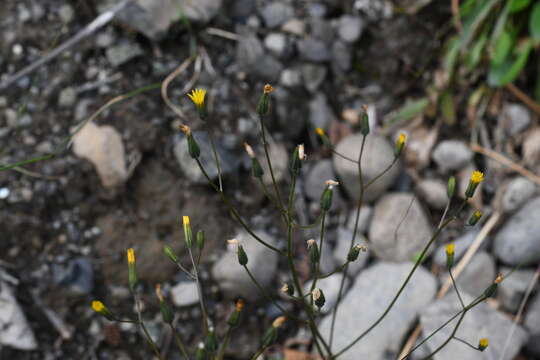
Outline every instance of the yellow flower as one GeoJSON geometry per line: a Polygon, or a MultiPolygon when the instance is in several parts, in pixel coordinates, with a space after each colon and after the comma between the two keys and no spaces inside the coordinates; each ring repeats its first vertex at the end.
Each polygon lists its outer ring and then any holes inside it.
{"type": "Polygon", "coordinates": [[[488,347],[489,343],[488,339],[486,338],[481,338],[479,341],[478,349],[481,351],[483,351],[488,347]]]}
{"type": "Polygon", "coordinates": [[[268,94],[272,92],[274,90],[272,86],[269,84],[267,84],[265,85],[263,90],[264,94],[268,94]]]}
{"type": "Polygon", "coordinates": [[[454,255],[455,250],[455,246],[454,243],[450,243],[446,245],[446,252],[448,256],[454,255]]]}
{"type": "Polygon", "coordinates": [[[134,264],[135,262],[135,255],[134,250],[133,248],[129,248],[127,251],[127,256],[128,264],[134,264]]]}
{"type": "Polygon", "coordinates": [[[200,108],[204,106],[205,96],[207,91],[204,89],[199,88],[197,89],[192,90],[192,92],[187,94],[187,95],[193,102],[197,107],[198,108],[200,108]]]}
{"type": "Polygon", "coordinates": [[[183,216],[183,225],[186,226],[190,225],[190,220],[189,216],[183,216]]]}
{"type": "Polygon", "coordinates": [[[471,182],[474,184],[478,184],[484,180],[484,174],[481,172],[477,170],[471,174],[470,182],[471,182]]]}
{"type": "Polygon", "coordinates": [[[322,137],[323,135],[324,137],[325,133],[323,129],[321,128],[316,128],[315,131],[318,135],[322,137]]]}
{"type": "Polygon", "coordinates": [[[397,140],[397,146],[403,146],[405,144],[406,140],[406,134],[402,133],[401,132],[397,140]]]}
{"type": "Polygon", "coordinates": [[[91,305],[93,310],[98,313],[102,313],[105,309],[105,305],[100,301],[96,300],[94,300],[91,305]]]}

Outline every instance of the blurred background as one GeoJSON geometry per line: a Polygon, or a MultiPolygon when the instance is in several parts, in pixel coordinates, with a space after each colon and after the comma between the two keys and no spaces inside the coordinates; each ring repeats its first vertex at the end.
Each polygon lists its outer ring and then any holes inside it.
{"type": "MultiPolygon", "coordinates": [[[[250,174],[250,162],[241,145],[249,141],[264,164],[255,107],[265,82],[273,85],[270,114],[265,118],[274,170],[283,194],[289,189],[288,158],[297,144],[304,142],[308,156],[296,188],[295,215],[299,224],[313,223],[320,213],[319,198],[327,179],[340,181],[326,225],[326,247],[321,261],[323,273],[329,273],[345,262],[353,231],[358,178],[356,164],[344,160],[322,145],[314,130],[322,127],[341,153],[357,159],[361,140],[358,125],[366,104],[371,126],[363,165],[367,179],[379,173],[393,160],[393,143],[400,132],[407,134],[407,146],[400,160],[370,191],[362,209],[357,242],[369,248],[349,270],[337,322],[335,345],[341,349],[383,311],[442,216],[447,201],[446,182],[454,174],[462,194],[473,170],[481,169],[487,177],[464,214],[446,230],[385,323],[341,359],[392,360],[459,310],[459,301],[446,285],[444,244],[455,240],[461,292],[471,299],[482,293],[498,274],[520,267],[501,284],[495,298],[471,311],[458,335],[476,345],[480,337],[489,337],[491,346],[481,354],[456,341],[434,357],[438,360],[508,359],[540,359],[540,295],[536,294],[540,253],[540,180],[539,75],[540,3],[526,0],[138,0],[2,0],[0,14],[0,359],[149,359],[153,357],[134,325],[111,323],[91,311],[90,302],[98,298],[118,314],[133,316],[133,304],[127,285],[126,248],[135,248],[146,326],[170,359],[180,359],[169,331],[161,322],[154,286],[159,282],[175,311],[175,324],[191,349],[200,341],[201,326],[196,285],[162,254],[163,245],[171,245],[188,265],[180,218],[189,214],[194,230],[204,229],[207,238],[200,269],[211,318],[220,337],[226,331],[226,320],[239,296],[247,301],[241,327],[235,331],[226,357],[248,360],[258,348],[263,331],[281,312],[262,298],[240,266],[226,240],[236,238],[244,242],[254,275],[289,311],[296,307],[278,292],[288,277],[287,262],[254,242],[231,217],[188,154],[186,139],[177,128],[182,122],[192,127],[211,175],[215,177],[207,130],[217,139],[226,193],[259,236],[278,247],[285,246],[285,232],[279,214],[250,174]],[[195,87],[207,88],[208,126],[203,125],[186,93],[195,87]],[[485,213],[476,228],[462,225],[474,208],[485,213]]],[[[308,330],[290,321],[269,353],[272,359],[312,359],[308,330]]],[[[296,264],[306,285],[311,277],[305,240],[319,237],[318,227],[295,233],[296,264]]],[[[319,283],[328,299],[320,317],[323,334],[328,329],[329,313],[336,302],[342,274],[337,273],[319,283]]],[[[449,328],[429,341],[413,358],[425,356],[450,334],[449,328]]]]}

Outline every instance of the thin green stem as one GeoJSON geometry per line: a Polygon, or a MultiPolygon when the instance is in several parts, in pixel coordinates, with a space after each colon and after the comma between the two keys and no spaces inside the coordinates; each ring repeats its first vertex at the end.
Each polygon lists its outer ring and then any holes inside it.
{"type": "Polygon", "coordinates": [[[261,137],[263,144],[265,155],[269,169],[272,181],[280,207],[280,208],[284,208],[282,197],[275,177],[269,153],[267,141],[265,127],[262,115],[259,115],[259,119],[261,130],[261,137]]]}
{"type": "Polygon", "coordinates": [[[223,342],[220,347],[216,360],[223,360],[225,352],[229,342],[231,333],[232,331],[232,327],[229,326],[225,335],[223,342]]]}
{"type": "Polygon", "coordinates": [[[202,314],[203,327],[205,336],[208,332],[208,315],[204,299],[204,296],[196,262],[195,261],[190,247],[188,247],[188,251],[193,268],[193,272],[195,277],[195,281],[196,281],[199,300],[200,305],[202,314]]]}
{"type": "MultiPolygon", "coordinates": [[[[361,208],[363,200],[364,192],[364,181],[362,175],[362,167],[361,162],[365,146],[366,137],[364,134],[362,141],[357,163],[358,169],[359,193],[359,199],[358,201],[354,228],[350,243],[349,250],[353,248],[357,234],[361,208]]],[[[349,267],[347,263],[342,274],[337,300],[334,308],[332,314],[329,343],[330,348],[332,348],[335,325],[337,315],[339,308],[340,303],[342,299],[345,281],[349,267]]]]}
{"type": "Polygon", "coordinates": [[[347,265],[348,267],[349,261],[346,261],[346,262],[329,273],[323,275],[319,275],[318,278],[318,279],[322,279],[327,278],[336,273],[340,272],[344,270],[347,265]]]}
{"type": "Polygon", "coordinates": [[[201,171],[207,180],[210,186],[219,194],[222,201],[227,207],[233,216],[252,237],[263,245],[272,250],[278,253],[283,254],[283,252],[277,248],[269,244],[256,235],[242,218],[236,209],[225,195],[219,188],[211,179],[199,159],[197,157],[196,161],[201,171]]]}
{"type": "Polygon", "coordinates": [[[351,158],[347,156],[342,154],[335,150],[335,147],[332,146],[331,149],[332,152],[338,156],[344,159],[354,163],[358,163],[358,161],[351,158]]]}
{"type": "Polygon", "coordinates": [[[282,216],[284,221],[286,222],[286,211],[276,200],[270,193],[266,185],[262,179],[263,178],[258,178],[258,180],[265,195],[278,210],[282,216]]]}
{"type": "Polygon", "coordinates": [[[479,351],[479,349],[475,346],[471,344],[465,340],[460,338],[456,336],[454,336],[453,339],[458,341],[468,346],[477,351],[479,351]]]}
{"type": "Polygon", "coordinates": [[[210,130],[209,126],[207,125],[207,130],[209,137],[212,150],[214,158],[215,158],[218,175],[219,188],[221,192],[223,192],[222,175],[221,168],[220,159],[218,155],[213,135],[210,130]]]}
{"type": "MultiPolygon", "coordinates": [[[[314,279],[313,279],[310,291],[311,294],[316,287],[316,286],[320,273],[320,263],[322,259],[323,253],[323,247],[325,231],[325,225],[326,211],[323,211],[322,216],[320,233],[319,248],[319,259],[315,265],[314,279]]],[[[313,297],[311,297],[311,306],[313,306],[313,297]]]]}
{"type": "Polygon", "coordinates": [[[448,268],[448,272],[452,282],[454,288],[461,304],[462,308],[465,309],[465,305],[461,295],[459,291],[453,275],[451,268],[448,268]]]}
{"type": "Polygon", "coordinates": [[[293,226],[300,229],[308,229],[313,228],[319,224],[322,218],[322,213],[318,215],[313,224],[305,225],[297,224],[293,219],[293,226]]]}
{"type": "Polygon", "coordinates": [[[143,332],[145,336],[148,343],[157,357],[161,360],[165,360],[162,357],[160,352],[157,346],[151,337],[142,319],[142,314],[140,300],[138,295],[134,292],[132,292],[132,295],[134,299],[136,311],[138,319],[138,324],[143,332]]]}
{"type": "Polygon", "coordinates": [[[170,328],[174,336],[176,344],[183,356],[185,360],[189,360],[189,357],[185,349],[185,347],[178,333],[172,323],[169,323],[170,328]]]}
{"type": "Polygon", "coordinates": [[[260,357],[259,356],[263,354],[267,347],[263,347],[257,351],[253,356],[251,359],[252,360],[256,360],[260,357]]]}
{"type": "Polygon", "coordinates": [[[458,320],[458,321],[451,334],[444,342],[431,353],[422,359],[425,360],[432,359],[432,357],[445,347],[454,337],[464,318],[467,312],[467,310],[465,310],[461,315],[458,320]]]}
{"type": "Polygon", "coordinates": [[[393,160],[382,172],[372,179],[365,184],[364,191],[367,190],[368,187],[374,183],[388,172],[397,162],[399,158],[399,157],[395,156],[393,160]]]}

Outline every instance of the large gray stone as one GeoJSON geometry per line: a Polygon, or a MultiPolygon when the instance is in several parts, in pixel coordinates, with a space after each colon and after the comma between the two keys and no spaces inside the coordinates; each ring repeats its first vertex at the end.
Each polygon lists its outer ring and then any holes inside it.
{"type": "MultiPolygon", "coordinates": [[[[379,175],[391,164],[394,159],[394,150],[385,137],[379,135],[371,134],[366,138],[364,152],[362,158],[362,176],[365,183],[379,175]]],[[[358,201],[360,185],[358,179],[358,168],[357,164],[334,154],[333,159],[335,170],[349,196],[358,201]]],[[[364,195],[364,201],[373,201],[381,195],[393,184],[399,173],[399,161],[388,171],[370,186],[368,191],[364,195]]],[[[346,137],[337,144],[336,151],[345,156],[357,160],[359,156],[363,136],[360,134],[353,134],[346,137]]]]}
{"type": "Polygon", "coordinates": [[[299,53],[301,58],[308,61],[317,62],[325,62],[331,59],[331,53],[329,48],[327,44],[322,41],[312,37],[308,37],[301,40],[297,43],[299,53]]]}
{"type": "MultiPolygon", "coordinates": [[[[465,253],[466,251],[471,245],[480,231],[477,229],[473,229],[466,232],[459,237],[454,241],[455,247],[455,262],[457,263],[465,253]]],[[[434,262],[438,265],[442,267],[446,267],[446,250],[445,252],[446,243],[438,247],[434,254],[434,262]]],[[[480,245],[480,250],[485,249],[490,242],[488,238],[483,241],[481,247],[480,245]]]]}
{"type": "Polygon", "coordinates": [[[417,191],[420,196],[424,199],[429,206],[435,209],[441,210],[445,208],[448,201],[447,190],[447,185],[443,181],[434,179],[424,179],[419,182],[417,186],[417,191]]]}
{"type": "MultiPolygon", "coordinates": [[[[460,293],[465,292],[475,297],[481,295],[485,289],[491,285],[496,276],[495,262],[492,256],[483,250],[475,255],[456,281],[460,293]]],[[[443,282],[447,281],[449,277],[447,270],[443,277],[443,282]]]]}
{"type": "Polygon", "coordinates": [[[530,333],[530,337],[527,345],[527,349],[532,353],[538,357],[540,357],[540,294],[537,294],[533,299],[529,305],[525,316],[524,325],[530,333]]]}
{"type": "Polygon", "coordinates": [[[421,206],[411,193],[390,193],[381,198],[376,204],[369,231],[369,239],[371,244],[371,248],[377,257],[387,261],[395,261],[399,262],[408,261],[413,261],[415,257],[425,246],[431,237],[432,233],[431,226],[421,206]]]}
{"type": "Polygon", "coordinates": [[[537,263],[540,259],[540,197],[536,197],[528,202],[523,208],[509,218],[502,228],[500,229],[495,238],[494,247],[494,252],[499,259],[505,263],[511,265],[516,265],[520,264],[527,265],[537,263]]]}
{"type": "MultiPolygon", "coordinates": [[[[319,200],[321,196],[323,191],[326,187],[325,181],[330,180],[335,180],[336,176],[333,168],[331,160],[325,159],[317,162],[310,170],[306,178],[305,183],[304,189],[306,196],[312,200],[319,200]]],[[[334,193],[338,192],[340,189],[334,189],[334,193]]]]}
{"type": "Polygon", "coordinates": [[[28,323],[24,313],[16,299],[8,284],[0,280],[0,345],[4,346],[8,346],[16,349],[29,351],[37,349],[37,343],[32,329],[28,323]]]}
{"type": "MultiPolygon", "coordinates": [[[[500,359],[505,342],[513,322],[506,316],[490,307],[485,303],[481,303],[468,312],[456,334],[456,336],[474,345],[478,344],[479,339],[484,337],[489,339],[489,347],[481,353],[468,347],[457,341],[452,341],[432,358],[436,360],[483,360],[500,359]]],[[[431,333],[451,317],[461,310],[461,306],[455,294],[450,294],[431,305],[421,314],[421,323],[424,336],[431,333]]],[[[514,359],[527,338],[527,334],[522,328],[518,326],[502,360],[509,360],[514,359]]],[[[457,322],[456,318],[424,344],[430,352],[434,350],[448,338],[457,322]]],[[[475,298],[463,292],[464,303],[468,304],[475,298]]]]}
{"type": "MultiPolygon", "coordinates": [[[[534,277],[535,271],[531,269],[519,269],[512,271],[514,268],[507,267],[503,267],[500,272],[504,274],[512,272],[510,276],[498,286],[497,297],[503,307],[513,313],[517,312],[523,298],[534,277]]],[[[538,283],[535,287],[538,288],[538,283]]]]}
{"type": "MultiPolygon", "coordinates": [[[[246,271],[238,262],[236,245],[229,247],[212,268],[212,274],[224,295],[228,298],[242,297],[248,300],[255,301],[263,296],[252,281],[246,271]]],[[[240,230],[236,238],[243,246],[249,260],[247,266],[260,285],[268,291],[273,292],[270,287],[277,269],[278,254],[260,243],[244,230],[240,230]]],[[[262,231],[254,231],[261,239],[270,244],[275,246],[276,242],[270,235],[262,231]]]]}
{"type": "Polygon", "coordinates": [[[503,210],[507,212],[511,212],[516,210],[520,207],[528,200],[533,196],[536,191],[536,185],[529,180],[523,177],[518,177],[513,179],[509,182],[504,190],[504,193],[502,197],[502,206],[503,210]]]}
{"type": "Polygon", "coordinates": [[[318,92],[314,97],[309,103],[309,120],[311,125],[315,128],[320,128],[326,130],[328,129],[330,123],[335,117],[329,105],[326,97],[324,93],[318,92]]]}
{"type": "Polygon", "coordinates": [[[364,23],[362,19],[358,16],[344,15],[339,19],[338,26],[338,34],[342,40],[348,43],[352,43],[359,39],[362,33],[364,27],[364,23]]]}
{"type": "MultiPolygon", "coordinates": [[[[339,265],[337,266],[344,264],[350,249],[351,240],[353,235],[353,231],[343,227],[339,227],[337,233],[337,243],[334,252],[335,262],[339,265]]],[[[360,253],[356,261],[349,263],[348,270],[348,275],[354,277],[364,268],[369,258],[369,252],[360,252],[360,253]]],[[[367,240],[361,233],[357,233],[355,240],[355,244],[362,245],[369,247],[367,240]]]]}
{"type": "Polygon", "coordinates": [[[326,66],[307,63],[301,66],[302,77],[304,81],[304,85],[308,91],[312,92],[312,93],[316,91],[322,83],[326,76],[327,70],[326,66]]]}
{"type": "Polygon", "coordinates": [[[458,170],[466,166],[471,161],[473,154],[464,142],[455,140],[446,140],[439,143],[434,150],[432,156],[433,159],[441,171],[446,172],[454,170],[458,170]]]}
{"type": "MultiPolygon", "coordinates": [[[[343,299],[336,318],[336,331],[334,335],[334,345],[337,350],[346,346],[363,331],[373,324],[383,312],[404,281],[413,264],[409,263],[398,264],[381,262],[365,270],[343,299]]],[[[399,349],[404,336],[421,310],[431,302],[435,295],[436,289],[436,279],[425,269],[420,266],[395,304],[384,320],[362,340],[341,356],[341,360],[356,360],[360,359],[379,360],[386,359],[386,352],[396,353],[399,349]]],[[[320,326],[321,333],[325,338],[329,337],[331,321],[331,316],[326,316],[320,326]]]]}
{"type": "Polygon", "coordinates": [[[272,2],[267,5],[261,10],[261,14],[267,27],[271,28],[279,26],[283,24],[288,20],[293,17],[294,13],[294,9],[289,5],[275,1],[277,2],[272,2]]]}
{"type": "Polygon", "coordinates": [[[515,135],[521,132],[526,129],[529,125],[531,121],[531,116],[529,111],[526,106],[518,103],[505,103],[503,107],[499,116],[499,121],[502,126],[505,130],[508,135],[515,135]]]}

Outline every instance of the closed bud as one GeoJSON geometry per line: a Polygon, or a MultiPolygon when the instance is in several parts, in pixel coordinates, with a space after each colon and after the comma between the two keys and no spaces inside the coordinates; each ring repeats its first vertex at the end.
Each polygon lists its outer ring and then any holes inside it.
{"type": "Polygon", "coordinates": [[[173,318],[173,314],[172,310],[165,300],[161,292],[161,288],[160,284],[157,284],[156,287],[155,292],[156,290],[156,296],[158,297],[160,306],[160,310],[162,317],[162,318],[165,323],[172,324],[173,318]]]}
{"type": "Polygon", "coordinates": [[[256,108],[256,112],[260,115],[266,115],[269,111],[269,95],[273,90],[272,86],[268,84],[267,83],[264,87],[263,93],[260,98],[256,108]]]}
{"type": "Polygon", "coordinates": [[[197,159],[200,155],[200,149],[198,145],[198,144],[194,138],[190,128],[189,127],[185,125],[181,125],[180,128],[184,133],[186,135],[188,146],[188,151],[190,155],[193,159],[197,159]]]}
{"type": "Polygon", "coordinates": [[[297,176],[299,173],[301,169],[303,160],[305,159],[304,146],[305,145],[301,144],[296,147],[291,158],[290,163],[290,170],[291,176],[297,176]]]}
{"type": "Polygon", "coordinates": [[[208,334],[205,341],[205,347],[208,353],[212,354],[213,353],[217,350],[218,344],[218,343],[213,326],[212,328],[211,326],[208,331],[208,334]]]}
{"type": "Polygon", "coordinates": [[[489,344],[489,342],[487,338],[482,338],[479,340],[478,349],[478,350],[483,352],[488,346],[489,344]]]}
{"type": "Polygon", "coordinates": [[[468,223],[471,227],[472,226],[476,225],[482,216],[482,214],[480,211],[476,210],[471,215],[468,221],[468,223]]]}
{"type": "Polygon", "coordinates": [[[400,156],[403,149],[405,145],[406,141],[406,134],[402,133],[400,133],[397,140],[396,139],[395,150],[395,156],[398,157],[400,156]]]}
{"type": "Polygon", "coordinates": [[[359,252],[362,251],[364,252],[368,250],[367,249],[365,246],[359,245],[357,244],[351,248],[347,256],[347,261],[352,262],[356,261],[359,255],[359,252]]]}
{"type": "Polygon", "coordinates": [[[229,326],[229,327],[233,328],[237,326],[239,322],[240,316],[241,313],[244,306],[244,300],[240,299],[236,301],[235,309],[231,314],[227,322],[229,326]]]}
{"type": "Polygon", "coordinates": [[[238,262],[243,266],[247,265],[248,261],[248,257],[242,245],[239,244],[237,250],[238,262]]]}
{"type": "Polygon", "coordinates": [[[204,247],[205,243],[205,234],[203,230],[199,230],[196,235],[196,244],[199,251],[202,251],[204,247]]]}
{"type": "Polygon", "coordinates": [[[129,287],[132,292],[135,288],[137,283],[137,277],[135,260],[135,256],[134,249],[130,247],[127,251],[128,269],[128,277],[129,287]]]}
{"type": "Polygon", "coordinates": [[[446,250],[447,268],[449,269],[453,266],[454,262],[455,252],[455,247],[454,243],[450,243],[446,245],[446,250]]]}
{"type": "Polygon", "coordinates": [[[317,243],[314,239],[311,239],[307,241],[308,252],[312,266],[314,266],[318,263],[320,259],[320,255],[317,243]]]}
{"type": "Polygon", "coordinates": [[[170,258],[174,263],[178,263],[179,260],[177,256],[171,247],[167,245],[165,245],[163,249],[164,252],[166,256],[170,258]]]}
{"type": "Polygon", "coordinates": [[[318,288],[315,288],[312,292],[311,294],[314,302],[315,304],[319,309],[323,307],[325,303],[325,298],[324,294],[322,290],[318,288]]]}
{"type": "Polygon", "coordinates": [[[333,191],[333,187],[331,186],[326,186],[321,196],[320,202],[321,210],[327,212],[325,211],[329,211],[332,205],[333,191]]]}
{"type": "Polygon", "coordinates": [[[360,130],[363,135],[366,136],[368,135],[370,131],[369,118],[367,111],[367,107],[365,104],[363,107],[363,112],[361,116],[360,126],[360,130]]]}
{"type": "Polygon", "coordinates": [[[449,199],[453,198],[454,194],[455,194],[456,182],[456,178],[453,176],[451,176],[448,181],[447,188],[447,194],[449,199]]]}
{"type": "Polygon", "coordinates": [[[197,347],[195,358],[197,360],[206,360],[206,350],[203,342],[200,342],[197,347]]]}
{"type": "Polygon", "coordinates": [[[294,287],[292,284],[292,283],[287,282],[286,284],[285,282],[281,288],[281,291],[286,294],[290,296],[293,296],[294,294],[294,287]]]}
{"type": "Polygon", "coordinates": [[[492,297],[495,293],[498,287],[498,286],[503,279],[503,275],[499,274],[492,284],[484,291],[484,296],[487,298],[492,297]]]}
{"type": "Polygon", "coordinates": [[[327,135],[322,128],[316,128],[315,131],[317,135],[321,138],[322,143],[326,146],[330,148],[332,148],[332,144],[330,140],[327,135]]]}
{"type": "Polygon", "coordinates": [[[190,220],[189,216],[183,216],[182,221],[183,224],[184,236],[187,247],[191,249],[192,245],[192,232],[190,224],[190,220]]]}
{"type": "Polygon", "coordinates": [[[260,179],[264,175],[264,171],[260,163],[257,158],[252,158],[251,161],[252,169],[252,173],[253,177],[260,179]]]}
{"type": "Polygon", "coordinates": [[[276,327],[272,326],[271,327],[267,329],[267,330],[263,336],[262,341],[262,347],[265,348],[273,344],[276,340],[278,335],[278,331],[276,327]]]}

